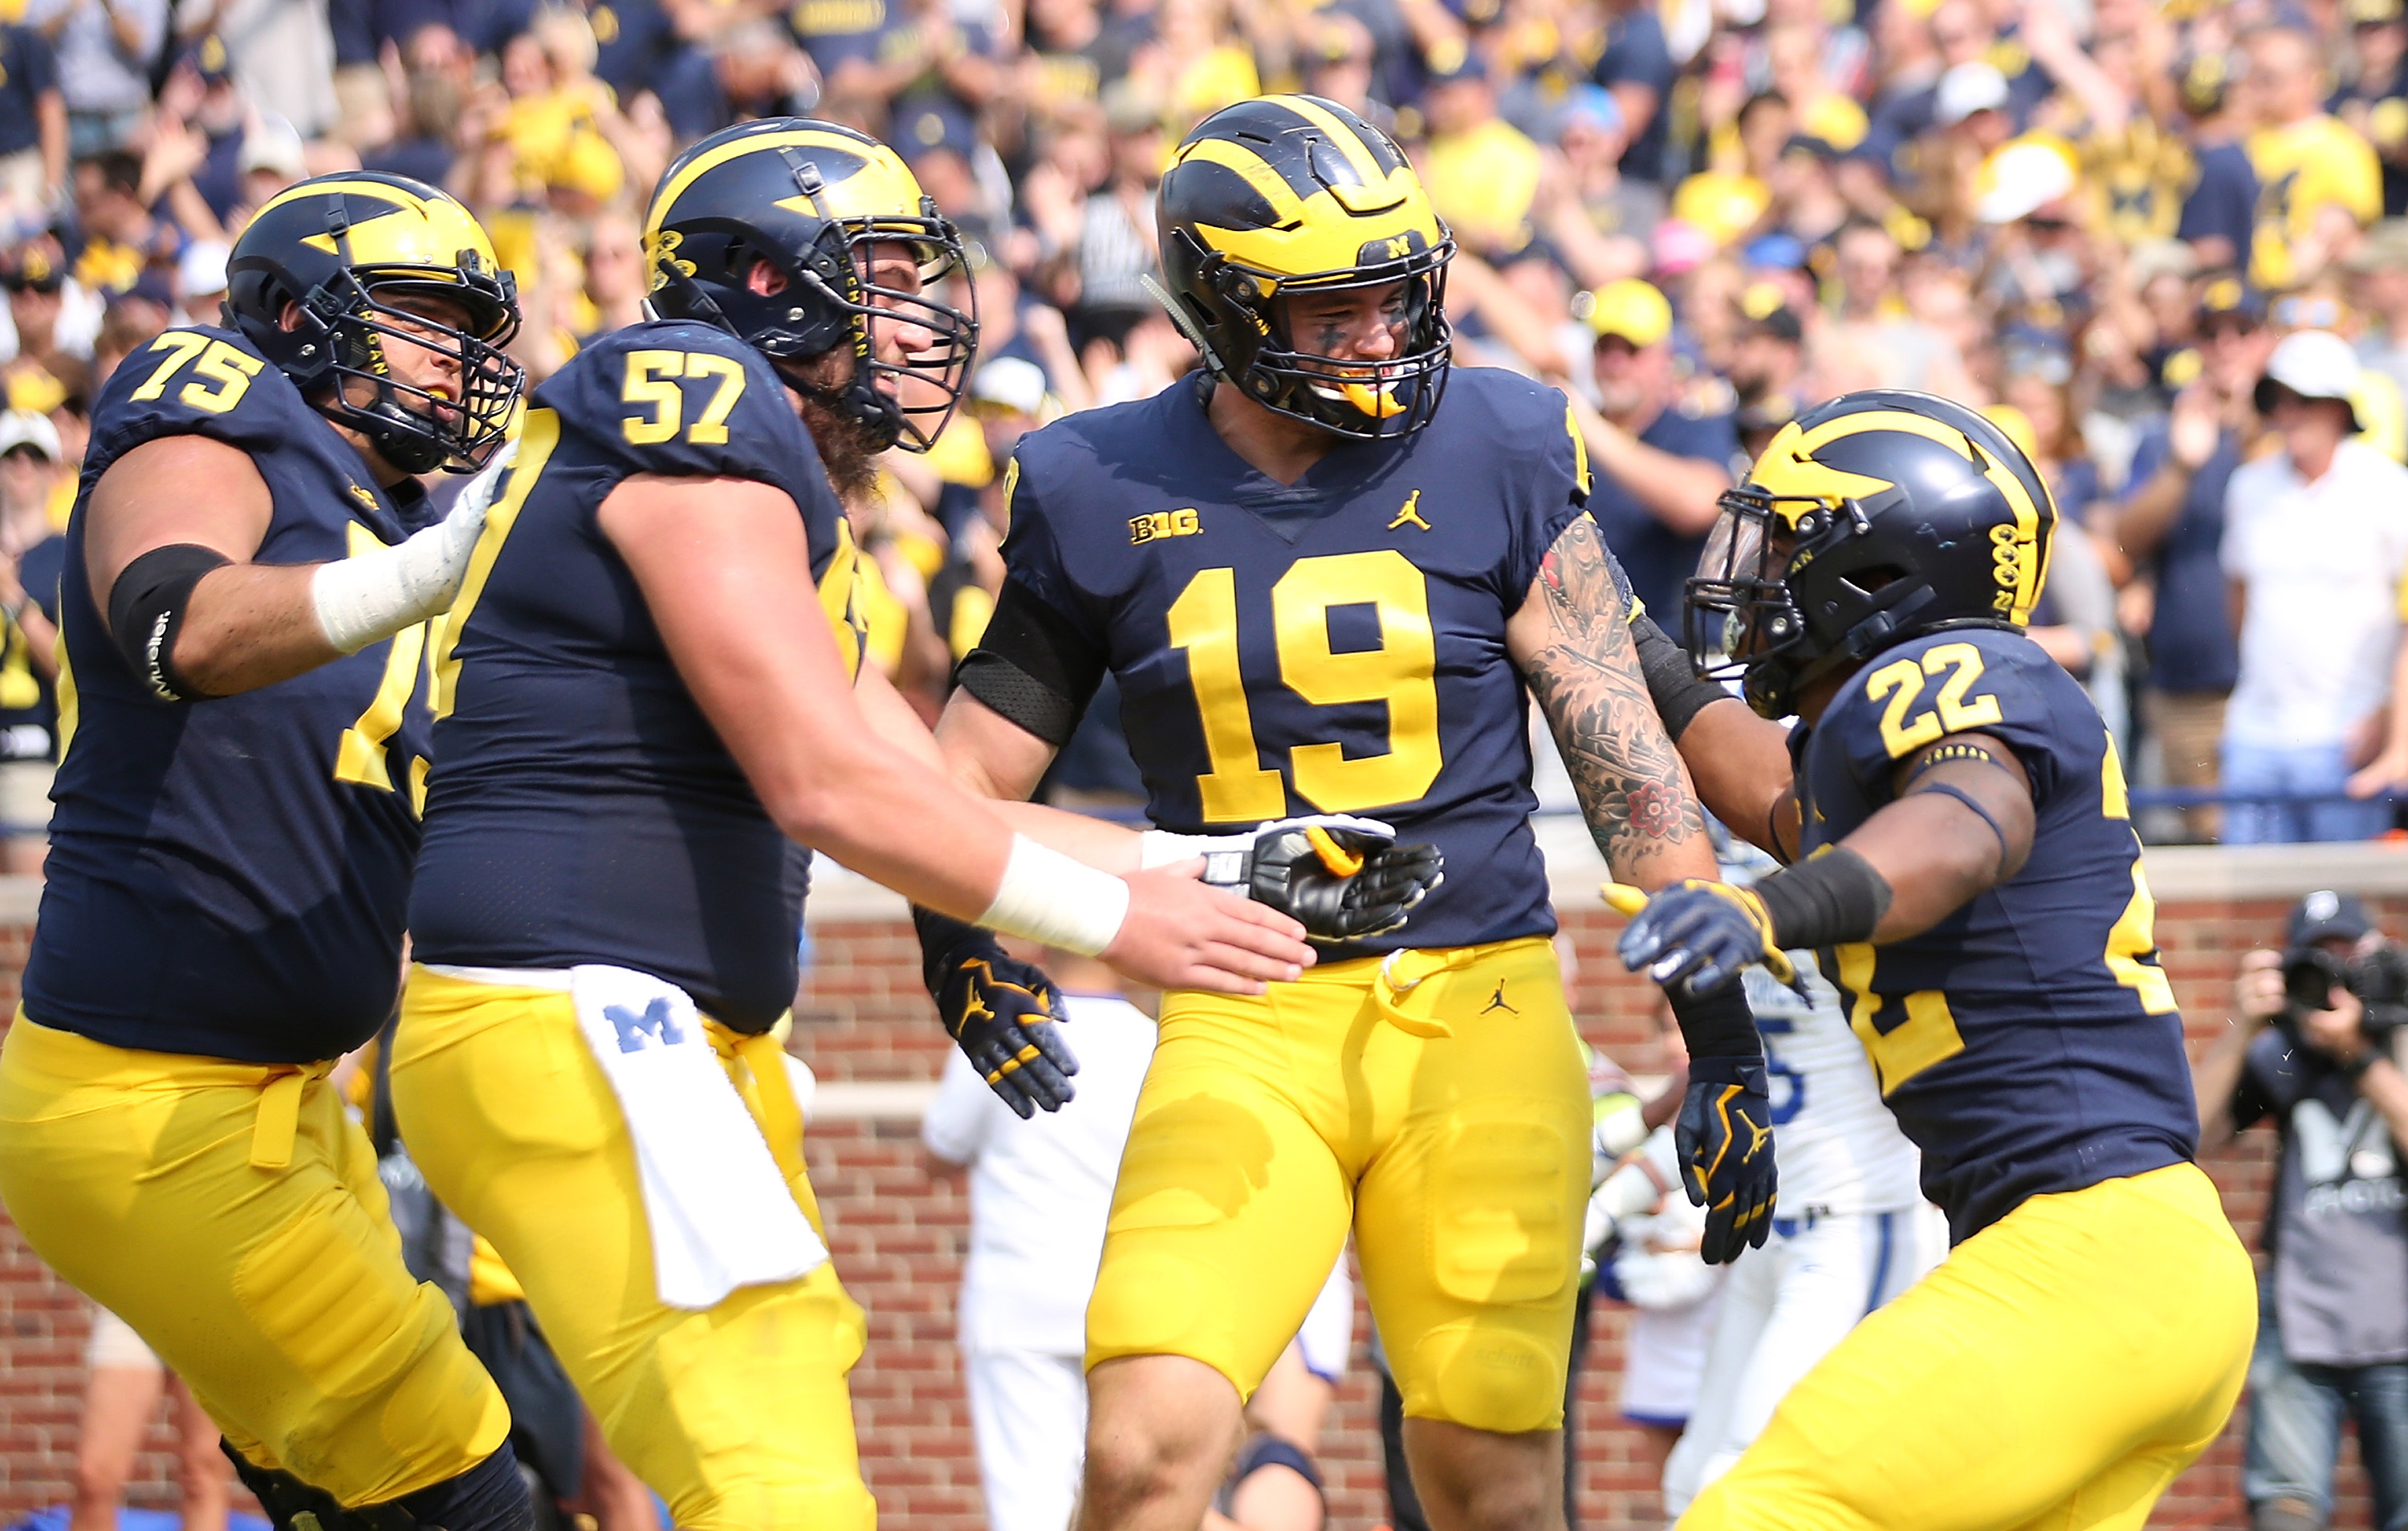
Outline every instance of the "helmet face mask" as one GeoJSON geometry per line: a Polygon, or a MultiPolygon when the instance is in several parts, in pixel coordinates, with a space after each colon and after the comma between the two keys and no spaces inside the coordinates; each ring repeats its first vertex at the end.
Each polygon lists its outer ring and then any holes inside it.
{"type": "Polygon", "coordinates": [[[224,319],[294,382],[321,415],[364,435],[377,454],[403,474],[478,471],[499,448],[524,385],[524,371],[504,351],[520,325],[513,276],[499,267],[481,228],[446,193],[403,178],[350,172],[302,182],[270,200],[246,229],[230,257],[224,319]],[[395,374],[390,349],[408,345],[451,356],[457,396],[448,397],[395,374]]]}
{"type": "Polygon", "coordinates": [[[652,308],[664,318],[689,318],[724,328],[771,358],[795,390],[858,425],[874,445],[924,452],[941,434],[963,395],[977,340],[976,295],[962,238],[890,149],[849,129],[799,118],[740,125],[702,140],[669,168],[646,221],[652,308]],[[896,326],[917,327],[933,337],[928,347],[893,357],[881,343],[896,326]],[[849,371],[829,379],[804,365],[841,350],[852,355],[849,371]],[[754,268],[764,261],[785,278],[774,293],[755,292],[754,268]],[[967,292],[967,310],[935,294],[950,280],[967,292]],[[915,277],[908,287],[894,280],[899,248],[915,277]]]}
{"type": "Polygon", "coordinates": [[[1687,588],[1682,627],[1693,665],[1703,679],[1740,679],[1750,708],[1768,718],[1790,717],[1814,683],[1901,641],[1931,632],[1970,626],[2022,631],[2044,581],[2056,515],[2045,485],[2020,451],[1990,421],[1949,400],[1898,391],[1871,391],[1833,400],[1784,427],[1759,459],[1748,481],[1720,497],[1721,514],[1687,588]]]}
{"type": "Polygon", "coordinates": [[[1242,103],[1209,117],[1182,144],[1159,190],[1160,243],[1168,291],[1156,293],[1213,376],[1273,413],[1358,440],[1401,438],[1426,425],[1443,394],[1453,339],[1444,310],[1445,268],[1456,248],[1400,151],[1383,135],[1338,104],[1308,96],[1273,96],[1242,103]],[[1391,357],[1362,361],[1319,354],[1301,346],[1286,311],[1294,298],[1315,293],[1353,293],[1404,283],[1404,335],[1391,357]]]}

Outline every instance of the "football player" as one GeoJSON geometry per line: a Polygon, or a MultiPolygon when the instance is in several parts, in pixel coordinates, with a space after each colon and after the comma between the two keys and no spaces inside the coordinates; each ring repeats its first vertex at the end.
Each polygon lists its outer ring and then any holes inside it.
{"type": "MultiPolygon", "coordinates": [[[[825,1263],[780,1045],[770,1031],[793,1000],[809,844],[939,910],[1109,961],[1147,983],[1254,989],[1312,963],[1295,921],[1196,881],[1197,866],[1121,876],[1091,869],[1025,836],[943,780],[926,728],[861,654],[853,544],[832,481],[858,481],[891,445],[925,448],[952,408],[975,342],[974,322],[942,296],[963,271],[962,243],[891,149],[845,127],[785,118],[737,126],[698,142],[666,170],[645,220],[656,320],[600,338],[539,388],[435,661],[437,758],[408,920],[415,946],[391,1073],[402,1131],[431,1186],[506,1259],[614,1450],[689,1528],[869,1527],[875,1510],[859,1476],[845,1376],[862,1348],[863,1320],[825,1263]],[[638,1083],[649,1053],[699,1048],[695,1069],[638,1083]],[[728,1131],[726,1164],[693,1163],[697,1134],[728,1131]]],[[[1017,1029],[1006,1062],[1036,1047],[1017,1029]]]]}
{"type": "Polygon", "coordinates": [[[1948,1215],[1954,1252],[1934,1272],[1856,1327],[1788,1394],[1757,1440],[1682,1517],[1683,1527],[2139,1527],[2169,1482],[2219,1431],[2242,1384],[2256,1326],[2253,1270],[2194,1154],[2197,1126],[2175,1000],[2154,949],[2153,910],[2116,749],[2085,693],[2022,633],[2045,577],[2057,510],[2024,452],[1975,411],[1930,395],[1878,390],[1837,398],[1782,429],[1725,507],[1687,599],[1686,647],[1699,673],[1744,677],[1745,705],[1668,664],[1650,667],[1709,808],[1789,865],[1746,890],[1688,883],[1648,899],[1622,937],[1622,956],[1677,988],[1735,987],[1743,967],[1785,948],[1819,948],[1889,1108],[1922,1154],[1922,1188],[1948,1215]]]}
{"type": "Polygon", "coordinates": [[[461,1342],[450,1305],[406,1273],[369,1144],[326,1080],[337,1057],[369,1038],[394,1006],[427,752],[426,622],[449,607],[483,519],[485,479],[433,526],[419,473],[477,469],[500,449],[523,379],[502,351],[520,321],[512,284],[475,219],[444,193],[395,176],[351,173],[301,182],[264,204],[233,250],[223,326],[173,327],[126,359],[101,391],[62,580],[62,739],[48,881],[18,1017],[0,1052],[0,1195],[38,1254],[139,1332],[221,1426],[242,1476],[280,1525],[500,1527],[532,1524],[500,1395],[461,1342]]]}
{"type": "MultiPolygon", "coordinates": [[[[1024,438],[1010,469],[1007,582],[937,732],[960,778],[1000,798],[1030,792],[1109,668],[1151,797],[1147,855],[1167,858],[1297,812],[1374,813],[1442,850],[1446,871],[1402,931],[1359,928],[1302,980],[1254,997],[1174,991],[1123,1162],[1088,1326],[1090,1426],[1081,1526],[1195,1527],[1237,1445],[1241,1407],[1300,1323],[1352,1226],[1367,1292],[1402,1393],[1412,1472],[1434,1524],[1452,1530],[1561,1524],[1560,1428],[1592,1127],[1585,1068],[1559,981],[1546,876],[1533,837],[1526,697],[1534,692],[1555,729],[1596,837],[1616,872],[1656,885],[1714,874],[1698,808],[1648,699],[1628,630],[1629,592],[1584,508],[1589,472],[1562,394],[1499,370],[1451,371],[1442,284],[1454,243],[1393,141],[1335,103],[1291,94],[1247,101],[1211,116],[1181,145],[1158,192],[1168,306],[1202,354],[1202,370],[1149,401],[1077,415],[1024,438]]],[[[1771,1188],[1770,1147],[1723,1132],[1711,1254],[1723,1259],[1763,1234],[1771,1188]]],[[[1763,1069],[1745,1004],[1732,1001],[1682,1017],[1702,1059],[1701,1100],[1763,1069]]]]}

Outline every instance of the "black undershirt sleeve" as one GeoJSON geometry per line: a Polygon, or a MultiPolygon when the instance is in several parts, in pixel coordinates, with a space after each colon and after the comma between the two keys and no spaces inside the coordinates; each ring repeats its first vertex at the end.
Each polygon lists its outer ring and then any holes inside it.
{"type": "Polygon", "coordinates": [[[955,682],[1001,716],[1058,749],[1069,739],[1106,671],[1107,654],[1071,622],[1009,578],[980,642],[956,668],[955,682]]]}

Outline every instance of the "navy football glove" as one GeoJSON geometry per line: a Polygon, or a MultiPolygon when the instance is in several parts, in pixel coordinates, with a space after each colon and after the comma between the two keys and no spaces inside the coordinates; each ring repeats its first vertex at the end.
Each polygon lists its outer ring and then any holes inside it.
{"type": "Polygon", "coordinates": [[[1024,1120],[1039,1109],[1054,1112],[1075,1096],[1069,1079],[1080,1066],[1058,1032],[1058,992],[1042,969],[1010,957],[988,932],[925,909],[913,909],[923,946],[924,978],[948,1032],[997,1096],[1024,1120]]]}
{"type": "Polygon", "coordinates": [[[1298,921],[1314,942],[1343,942],[1397,929],[1406,923],[1408,912],[1442,880],[1442,854],[1434,844],[1398,845],[1389,824],[1349,815],[1320,815],[1271,822],[1250,833],[1225,837],[1162,837],[1162,845],[1146,855],[1150,866],[1184,854],[1202,854],[1207,864],[1202,880],[1264,903],[1298,921]]]}
{"type": "Polygon", "coordinates": [[[1796,989],[1800,980],[1791,961],[1773,942],[1773,922],[1756,892],[1729,883],[1691,879],[1650,895],[1635,888],[1609,882],[1602,891],[1608,906],[1633,917],[1619,940],[1618,952],[1629,969],[1642,971],[1668,989],[1701,996],[1738,983],[1746,966],[1761,962],[1778,980],[1796,989]]]}
{"type": "Polygon", "coordinates": [[[1777,1188],[1766,1067],[1760,1059],[1692,1058],[1688,1083],[1674,1131],[1684,1183],[1692,1203],[1707,1209],[1707,1219],[1700,1252],[1708,1265],[1734,1261],[1746,1247],[1762,1247],[1770,1232],[1777,1188]]]}

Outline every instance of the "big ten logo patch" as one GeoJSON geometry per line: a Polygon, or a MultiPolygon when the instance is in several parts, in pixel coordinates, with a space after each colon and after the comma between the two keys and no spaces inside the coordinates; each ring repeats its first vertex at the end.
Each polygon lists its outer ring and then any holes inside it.
{"type": "Polygon", "coordinates": [[[1190,508],[1168,512],[1154,512],[1132,518],[1128,522],[1131,545],[1140,545],[1158,538],[1197,535],[1201,531],[1197,509],[1190,508]]]}

